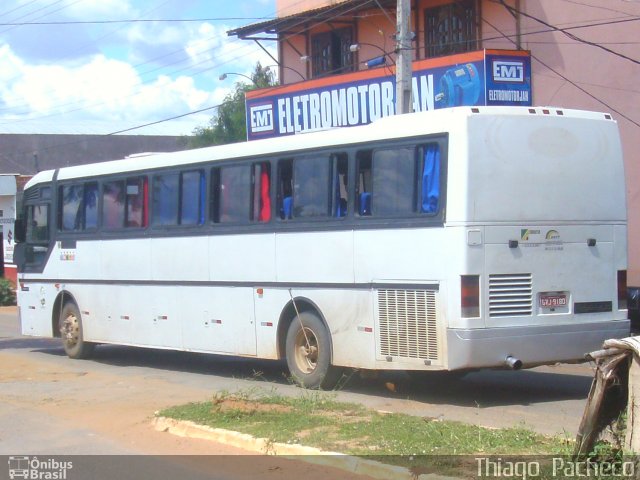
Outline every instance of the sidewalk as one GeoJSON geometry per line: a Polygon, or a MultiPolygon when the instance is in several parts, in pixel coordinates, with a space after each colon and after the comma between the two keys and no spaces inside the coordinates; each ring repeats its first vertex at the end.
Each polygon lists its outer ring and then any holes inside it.
{"type": "Polygon", "coordinates": [[[435,473],[423,474],[418,474],[405,467],[401,467],[336,452],[328,452],[313,447],[273,442],[267,439],[254,437],[250,435],[228,430],[200,425],[193,422],[156,416],[151,423],[156,431],[168,433],[182,437],[207,440],[262,454],[282,456],[286,458],[292,457],[313,464],[336,468],[359,475],[363,475],[382,480],[461,480],[457,477],[443,476],[435,473]]]}

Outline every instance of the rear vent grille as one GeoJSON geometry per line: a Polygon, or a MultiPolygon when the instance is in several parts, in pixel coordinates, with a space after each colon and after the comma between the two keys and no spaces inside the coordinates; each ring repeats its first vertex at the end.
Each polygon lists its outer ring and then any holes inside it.
{"type": "Polygon", "coordinates": [[[438,360],[438,343],[436,323],[436,292],[432,290],[378,290],[378,301],[380,344],[380,351],[382,356],[438,360]]]}
{"type": "Polygon", "coordinates": [[[530,316],[532,313],[532,274],[494,274],[489,276],[489,312],[491,317],[530,316]]]}

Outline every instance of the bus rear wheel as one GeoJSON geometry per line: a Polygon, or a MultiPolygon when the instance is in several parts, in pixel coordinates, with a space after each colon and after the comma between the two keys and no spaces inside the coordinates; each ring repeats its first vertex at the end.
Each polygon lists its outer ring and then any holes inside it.
{"type": "Polygon", "coordinates": [[[330,339],[329,334],[322,321],[314,314],[310,312],[302,312],[294,319],[289,327],[286,340],[286,359],[289,370],[296,383],[303,387],[311,389],[330,389],[336,386],[342,375],[342,369],[331,365],[330,339]]]}
{"type": "Polygon", "coordinates": [[[69,358],[76,359],[82,359],[89,358],[92,354],[95,348],[95,344],[84,341],[82,323],[80,312],[76,304],[72,302],[67,302],[63,306],[59,320],[59,328],[65,352],[69,358]]]}

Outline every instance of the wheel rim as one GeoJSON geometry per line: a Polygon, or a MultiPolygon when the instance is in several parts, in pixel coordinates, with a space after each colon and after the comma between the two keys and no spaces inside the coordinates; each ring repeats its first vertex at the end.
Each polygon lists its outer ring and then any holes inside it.
{"type": "Polygon", "coordinates": [[[308,328],[304,328],[304,332],[302,329],[297,333],[295,341],[295,354],[294,356],[296,364],[299,370],[305,373],[311,373],[316,369],[318,361],[318,355],[319,351],[317,338],[312,330],[308,328]]]}
{"type": "Polygon", "coordinates": [[[61,336],[66,347],[72,348],[78,343],[79,337],[80,327],[80,323],[77,317],[73,313],[69,313],[64,319],[61,326],[61,336]]]}

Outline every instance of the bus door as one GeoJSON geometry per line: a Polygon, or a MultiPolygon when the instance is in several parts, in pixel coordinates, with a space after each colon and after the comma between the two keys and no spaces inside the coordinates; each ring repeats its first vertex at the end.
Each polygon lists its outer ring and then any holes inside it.
{"type": "Polygon", "coordinates": [[[50,329],[50,325],[35,321],[36,317],[40,315],[47,305],[45,301],[45,287],[25,281],[24,277],[32,273],[42,273],[44,269],[52,247],[50,227],[51,223],[51,187],[40,187],[25,193],[24,225],[16,229],[16,239],[17,243],[14,253],[15,260],[20,274],[18,290],[20,298],[22,329],[22,333],[26,335],[51,335],[51,330],[39,331],[44,328],[50,329]]]}

